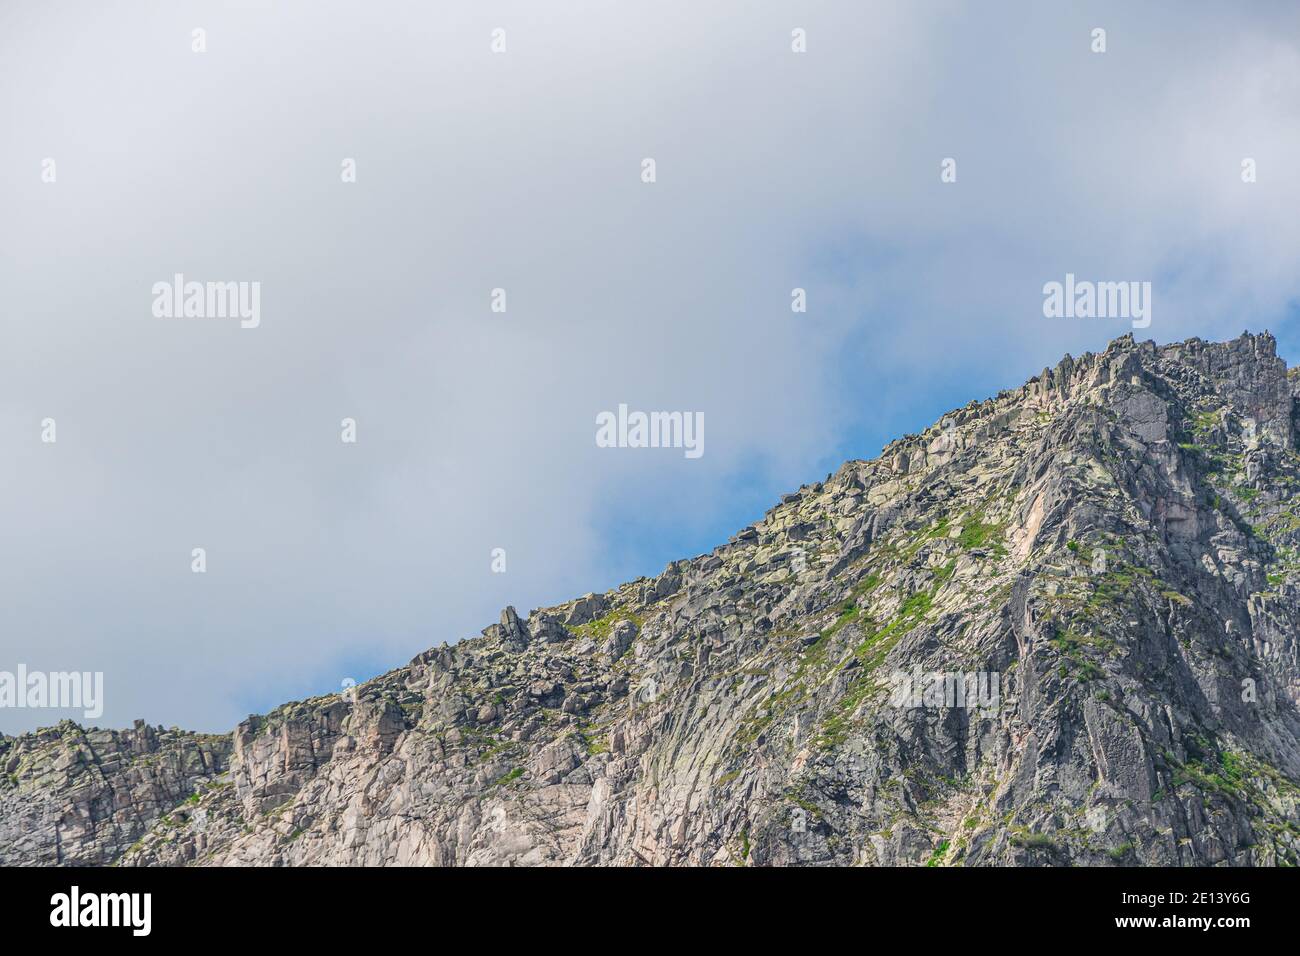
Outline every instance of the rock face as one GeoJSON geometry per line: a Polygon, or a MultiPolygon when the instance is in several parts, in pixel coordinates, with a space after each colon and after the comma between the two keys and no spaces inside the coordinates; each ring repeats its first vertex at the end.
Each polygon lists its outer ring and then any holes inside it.
{"type": "Polygon", "coordinates": [[[232,745],[230,738],[149,727],[139,720],[131,731],[84,730],[70,722],[16,738],[0,737],[0,863],[7,865],[55,864],[101,865],[114,863],[141,841],[153,826],[197,802],[201,789],[218,785],[229,768],[232,745]]]}
{"type": "Polygon", "coordinates": [[[955,411],[939,423],[790,496],[724,546],[646,579],[521,618],[511,607],[480,637],[427,651],[405,666],[340,695],[287,705],[220,738],[152,730],[84,731],[72,724],[0,742],[0,863],[183,864],[1268,865],[1300,863],[1300,523],[1296,415],[1300,388],[1265,333],[1220,345],[1193,340],[1163,347],[1121,338],[1101,354],[1066,359],[1020,388],[955,411]]]}

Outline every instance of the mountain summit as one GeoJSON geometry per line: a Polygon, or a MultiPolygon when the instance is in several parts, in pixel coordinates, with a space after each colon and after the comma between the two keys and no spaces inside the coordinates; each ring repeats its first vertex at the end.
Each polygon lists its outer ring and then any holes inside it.
{"type": "Polygon", "coordinates": [[[954,411],[938,423],[793,494],[711,554],[672,563],[662,574],[520,617],[511,607],[482,636],[432,650],[346,693],[295,703],[245,721],[228,737],[144,726],[125,731],[84,730],[72,723],[0,741],[0,863],[120,864],[1191,865],[1300,864],[1300,517],[1292,494],[1300,484],[1296,413],[1300,379],[1288,371],[1268,333],[1225,342],[1139,343],[1126,335],[1100,353],[1067,358],[1021,387],[954,411]]]}

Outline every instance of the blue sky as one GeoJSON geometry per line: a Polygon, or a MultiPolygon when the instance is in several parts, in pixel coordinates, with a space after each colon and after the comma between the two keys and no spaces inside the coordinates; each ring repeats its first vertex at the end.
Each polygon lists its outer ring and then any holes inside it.
{"type": "MultiPolygon", "coordinates": [[[[1065,276],[1153,283],[1152,339],[1226,338],[1268,326],[1294,356],[1300,261],[1300,12],[1281,4],[1240,11],[1207,4],[714,3],[486,3],[451,10],[411,0],[373,9],[331,1],[249,6],[97,4],[93,10],[11,4],[0,7],[0,286],[8,293],[0,321],[0,528],[0,669],[104,670],[107,726],[147,721],[223,731],[243,716],[400,665],[428,646],[477,634],[507,603],[524,610],[613,585],[718,545],[789,491],[936,419],[1127,331],[1124,321],[1044,319],[1041,287],[1065,276]],[[704,413],[706,453],[596,447],[594,416],[619,406],[704,413]],[[262,323],[155,318],[150,288],[178,272],[198,281],[260,281],[262,323]],[[58,444],[39,441],[44,418],[58,420],[58,444]],[[358,421],[358,443],[340,442],[342,418],[358,421]],[[490,572],[494,547],[507,549],[508,573],[490,572]],[[192,548],[207,549],[207,573],[191,573],[192,548]],[[790,312],[793,288],[807,289],[808,312],[790,312]],[[492,289],[508,290],[507,312],[490,311],[492,289]],[[940,181],[943,159],[957,160],[956,182],[940,181]],[[792,29],[806,29],[807,52],[791,50],[792,29]],[[1258,163],[1256,183],[1239,175],[1245,157],[1258,163]],[[506,52],[489,49],[496,27],[506,30],[506,52]],[[656,160],[656,182],[640,179],[644,158],[656,160]],[[1107,51],[1092,52],[1095,28],[1106,29],[1107,51]]],[[[66,715],[0,710],[0,733],[25,729],[66,715]]]]}

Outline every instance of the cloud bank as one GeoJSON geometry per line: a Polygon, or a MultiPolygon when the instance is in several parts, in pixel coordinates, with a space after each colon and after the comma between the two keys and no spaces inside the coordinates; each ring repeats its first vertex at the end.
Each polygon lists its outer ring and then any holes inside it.
{"type": "MultiPolygon", "coordinates": [[[[507,602],[524,609],[616,584],[717,544],[787,491],[939,415],[1129,330],[1123,320],[1044,318],[1042,286],[1065,277],[1152,282],[1151,338],[1225,337],[1270,326],[1286,338],[1300,270],[1300,14],[1282,4],[1243,11],[1197,4],[991,4],[574,3],[559,4],[285,3],[234,7],[10,4],[0,9],[0,287],[5,291],[0,362],[0,669],[104,671],[104,726],[147,721],[224,731],[245,714],[398,666],[425,647],[477,633],[507,602]],[[596,415],[619,407],[703,413],[707,453],[596,446],[596,415]],[[199,281],[260,282],[260,324],[154,316],[152,286],[179,273],[199,281]],[[807,313],[791,312],[792,289],[806,289],[807,313]],[[193,548],[206,550],[207,573],[191,572],[193,548]],[[340,441],[342,420],[356,421],[356,443],[340,441]],[[791,51],[793,29],[806,30],[807,52],[791,51]],[[43,420],[57,422],[57,443],[41,441],[43,420]],[[1096,27],[1106,29],[1106,53],[1091,51],[1096,27]],[[943,160],[955,159],[956,182],[941,182],[943,160]],[[493,289],[506,290],[507,311],[492,311],[493,289]],[[507,571],[492,572],[494,548],[505,549],[507,571]],[[643,159],[655,159],[655,183],[642,182],[643,159]],[[1256,182],[1242,182],[1243,159],[1255,161],[1256,182]]],[[[65,716],[0,709],[0,731],[15,732],[65,716]]]]}

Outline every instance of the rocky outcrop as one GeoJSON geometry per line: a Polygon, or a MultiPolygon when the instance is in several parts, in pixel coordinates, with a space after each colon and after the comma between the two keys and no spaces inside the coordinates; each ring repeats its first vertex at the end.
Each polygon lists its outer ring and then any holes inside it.
{"type": "Polygon", "coordinates": [[[0,741],[0,862],[160,864],[1181,865],[1300,863],[1300,607],[1300,458],[1296,453],[1296,384],[1266,333],[1219,344],[1194,340],[1162,347],[1120,338],[1103,353],[1065,359],[1019,388],[951,412],[938,424],[794,493],[715,552],[672,564],[662,575],[521,617],[510,607],[479,637],[424,652],[408,665],[347,691],[249,718],[226,740],[142,728],[122,734],[70,726],[0,741]]]}
{"type": "Polygon", "coordinates": [[[16,738],[0,737],[0,861],[7,865],[53,864],[102,865],[116,862],[172,811],[196,804],[203,790],[225,786],[232,748],[230,738],[151,727],[138,720],[130,731],[84,730],[70,722],[16,738]]]}

